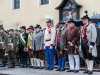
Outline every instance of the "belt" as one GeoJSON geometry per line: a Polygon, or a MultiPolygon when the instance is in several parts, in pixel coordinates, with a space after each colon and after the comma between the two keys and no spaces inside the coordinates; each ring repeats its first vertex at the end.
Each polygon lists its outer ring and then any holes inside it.
{"type": "Polygon", "coordinates": [[[47,40],[45,41],[51,41],[51,39],[47,40]]]}
{"type": "Polygon", "coordinates": [[[82,39],[82,41],[88,41],[86,39],[82,39]]]}

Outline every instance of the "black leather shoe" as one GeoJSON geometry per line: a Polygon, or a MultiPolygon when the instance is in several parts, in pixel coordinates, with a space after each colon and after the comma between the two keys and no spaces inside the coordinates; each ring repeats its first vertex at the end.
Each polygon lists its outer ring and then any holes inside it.
{"type": "Polygon", "coordinates": [[[27,65],[24,65],[24,68],[27,68],[27,65]]]}
{"type": "Polygon", "coordinates": [[[87,69],[86,71],[82,72],[85,74],[89,72],[87,69]]]}
{"type": "Polygon", "coordinates": [[[40,67],[40,69],[44,69],[44,67],[40,67]]]}
{"type": "Polygon", "coordinates": [[[10,68],[15,68],[15,65],[13,64],[11,64],[7,67],[10,68]]]}
{"type": "Polygon", "coordinates": [[[59,68],[55,71],[60,71],[61,68],[59,68]]]}
{"type": "Polygon", "coordinates": [[[60,71],[65,71],[65,69],[60,69],[60,71]]]}
{"type": "Polygon", "coordinates": [[[35,69],[37,67],[35,66],[32,68],[35,69]]]}
{"type": "Polygon", "coordinates": [[[69,70],[66,72],[74,72],[74,70],[69,70]]]}
{"type": "Polygon", "coordinates": [[[20,68],[24,68],[24,66],[20,66],[20,68]]]}
{"type": "Polygon", "coordinates": [[[39,69],[41,67],[36,67],[33,69],[39,69]]]}
{"type": "Polygon", "coordinates": [[[5,61],[3,61],[1,65],[0,63],[0,67],[6,67],[5,61]]]}
{"type": "Polygon", "coordinates": [[[53,68],[49,68],[49,71],[53,70],[53,68]]]}
{"type": "Polygon", "coordinates": [[[74,70],[74,73],[78,73],[80,71],[78,70],[74,70]]]}
{"type": "Polygon", "coordinates": [[[47,70],[49,70],[49,68],[44,69],[47,70]]]}
{"type": "Polygon", "coordinates": [[[33,68],[33,66],[28,67],[31,68],[33,68]]]}
{"type": "Polygon", "coordinates": [[[88,71],[88,74],[93,74],[93,71],[88,71]]]}

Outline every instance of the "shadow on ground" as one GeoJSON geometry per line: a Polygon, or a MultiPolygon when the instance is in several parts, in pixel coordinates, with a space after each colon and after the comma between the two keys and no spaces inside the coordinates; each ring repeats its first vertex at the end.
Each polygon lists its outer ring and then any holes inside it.
{"type": "Polygon", "coordinates": [[[9,74],[1,74],[0,72],[0,75],[11,75],[9,74]]]}

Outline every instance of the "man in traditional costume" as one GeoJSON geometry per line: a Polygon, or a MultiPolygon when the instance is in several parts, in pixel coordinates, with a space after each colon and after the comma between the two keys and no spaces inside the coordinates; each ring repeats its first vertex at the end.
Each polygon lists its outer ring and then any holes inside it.
{"type": "Polygon", "coordinates": [[[55,32],[56,32],[54,27],[52,27],[51,22],[51,20],[49,18],[46,23],[47,23],[47,27],[44,33],[44,49],[46,49],[46,54],[47,64],[47,68],[44,70],[53,70],[54,62],[54,46],[55,36],[55,32]]]}
{"type": "Polygon", "coordinates": [[[65,49],[64,51],[65,41],[65,36],[66,28],[64,27],[65,23],[62,21],[57,24],[59,24],[59,28],[60,28],[56,33],[56,46],[57,50],[56,48],[57,52],[58,62],[59,66],[57,70],[55,71],[65,71],[65,64],[67,55],[67,51],[65,49]]]}
{"type": "Polygon", "coordinates": [[[96,28],[93,24],[89,23],[90,21],[90,19],[87,14],[83,16],[82,21],[84,25],[81,27],[80,36],[81,47],[84,57],[86,61],[87,68],[86,71],[83,72],[84,74],[88,73],[89,74],[93,74],[93,57],[96,57],[97,55],[96,45],[97,33],[96,28]]]}
{"type": "Polygon", "coordinates": [[[79,29],[75,27],[76,22],[72,19],[71,18],[69,22],[68,20],[69,27],[70,26],[66,33],[65,34],[66,38],[64,39],[66,40],[65,43],[65,47],[67,50],[68,57],[69,61],[70,70],[66,71],[69,72],[75,72],[75,73],[79,72],[80,66],[79,54],[77,48],[76,49],[77,45],[77,41],[78,42],[80,37],[79,30],[79,29]],[[75,63],[74,61],[75,59],[75,63]]]}

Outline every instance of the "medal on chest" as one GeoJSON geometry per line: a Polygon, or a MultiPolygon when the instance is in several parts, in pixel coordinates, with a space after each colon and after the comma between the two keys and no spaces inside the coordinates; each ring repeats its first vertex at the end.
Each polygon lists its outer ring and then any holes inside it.
{"type": "Polygon", "coordinates": [[[60,54],[62,54],[62,51],[60,49],[60,54]]]}

